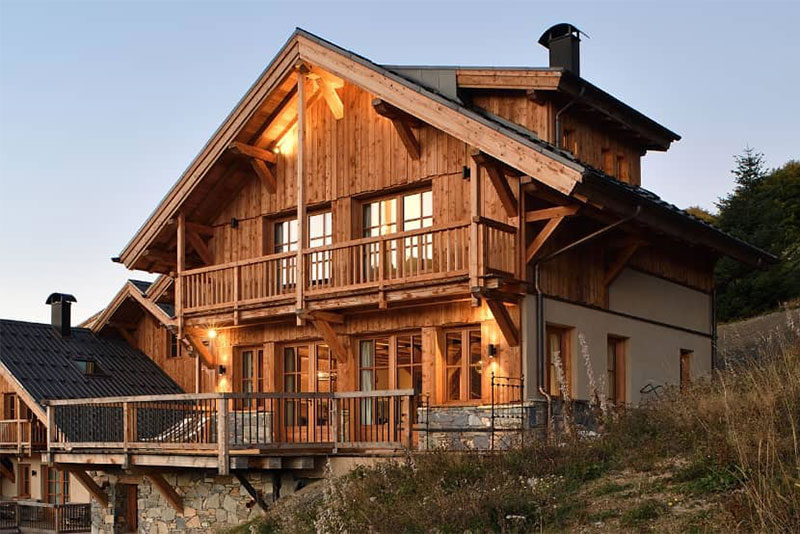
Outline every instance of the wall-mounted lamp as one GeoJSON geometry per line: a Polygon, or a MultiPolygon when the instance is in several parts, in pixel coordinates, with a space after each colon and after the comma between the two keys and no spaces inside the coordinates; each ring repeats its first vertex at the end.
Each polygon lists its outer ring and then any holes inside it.
{"type": "Polygon", "coordinates": [[[217,336],[217,331],[213,328],[212,328],[207,331],[207,337],[212,340],[216,338],[217,336]]]}
{"type": "Polygon", "coordinates": [[[239,222],[239,220],[235,217],[231,219],[231,228],[235,229],[238,228],[239,222]]]}
{"type": "Polygon", "coordinates": [[[31,470],[31,476],[33,477],[37,476],[37,471],[35,470],[31,470]]]}
{"type": "Polygon", "coordinates": [[[227,370],[225,365],[219,365],[218,368],[218,374],[221,375],[225,375],[227,370]]]}
{"type": "Polygon", "coordinates": [[[490,358],[494,358],[497,354],[497,345],[493,344],[489,344],[488,347],[488,354],[490,358]]]}

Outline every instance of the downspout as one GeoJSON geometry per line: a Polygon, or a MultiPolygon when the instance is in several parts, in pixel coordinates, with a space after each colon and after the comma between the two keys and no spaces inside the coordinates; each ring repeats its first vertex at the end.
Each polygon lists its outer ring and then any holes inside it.
{"type": "Polygon", "coordinates": [[[641,213],[641,206],[637,206],[635,212],[629,216],[604,227],[557,250],[546,256],[536,261],[534,265],[534,285],[536,293],[537,349],[537,385],[540,392],[544,390],[545,383],[544,380],[544,362],[545,342],[544,335],[545,331],[544,308],[544,296],[540,287],[540,268],[541,264],[554,258],[595,238],[610,231],[611,230],[636,218],[641,213]]]}
{"type": "Polygon", "coordinates": [[[714,371],[718,369],[717,352],[717,333],[716,310],[716,288],[712,288],[711,297],[711,308],[710,312],[712,341],[711,342],[711,363],[712,377],[714,371]]]}
{"type": "Polygon", "coordinates": [[[555,128],[556,134],[555,145],[559,148],[563,148],[562,143],[561,115],[574,105],[576,102],[582,98],[585,92],[586,86],[582,85],[580,90],[579,95],[571,100],[558,111],[555,116],[555,128]]]}

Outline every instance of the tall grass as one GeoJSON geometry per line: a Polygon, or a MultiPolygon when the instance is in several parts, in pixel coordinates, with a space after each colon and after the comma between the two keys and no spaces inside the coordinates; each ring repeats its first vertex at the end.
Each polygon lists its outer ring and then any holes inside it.
{"type": "MultiPolygon", "coordinates": [[[[460,532],[556,530],[570,529],[593,520],[587,516],[587,493],[582,491],[587,482],[610,473],[671,471],[671,484],[694,497],[719,502],[735,528],[748,531],[800,532],[800,336],[795,328],[792,340],[769,354],[761,354],[749,364],[719,372],[713,379],[700,381],[687,390],[669,389],[660,401],[605,417],[599,437],[587,439],[574,430],[550,440],[529,440],[526,449],[493,454],[443,452],[409,453],[403,461],[386,462],[370,468],[359,468],[342,478],[328,477],[322,490],[277,506],[260,528],[265,532],[460,532]]],[[[623,514],[623,522],[648,521],[662,513],[663,503],[641,512],[642,505],[623,514]]],[[[730,528],[731,523],[718,523],[719,529],[730,528]]]]}

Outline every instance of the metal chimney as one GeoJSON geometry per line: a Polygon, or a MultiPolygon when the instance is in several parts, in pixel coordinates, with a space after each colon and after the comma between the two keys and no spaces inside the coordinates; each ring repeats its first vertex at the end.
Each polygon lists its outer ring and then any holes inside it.
{"type": "Polygon", "coordinates": [[[73,295],[61,293],[53,293],[46,299],[46,304],[51,305],[51,325],[54,327],[61,337],[67,337],[71,336],[71,304],[78,301],[73,295]]]}
{"type": "Polygon", "coordinates": [[[549,66],[560,68],[570,71],[580,77],[580,37],[581,31],[573,25],[566,23],[559,23],[546,30],[539,39],[538,43],[549,49],[549,66]]]}

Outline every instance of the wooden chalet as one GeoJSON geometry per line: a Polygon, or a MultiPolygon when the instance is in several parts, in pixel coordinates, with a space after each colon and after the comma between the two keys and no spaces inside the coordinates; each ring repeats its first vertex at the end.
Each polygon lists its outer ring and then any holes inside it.
{"type": "MultiPolygon", "coordinates": [[[[427,426],[449,414],[479,412],[496,401],[497,385],[518,383],[514,400],[524,405],[565,395],[584,400],[591,394],[584,366],[591,365],[612,402],[634,404],[664,385],[682,383],[711,372],[714,365],[713,267],[724,254],[756,267],[775,258],[692,217],[642,187],[641,158],[649,151],[665,151],[679,136],[580,77],[577,28],[562,23],[546,31],[540,42],[551,50],[548,68],[383,66],[298,28],[115,260],[129,269],[161,274],[152,285],[130,282],[87,325],[98,338],[119,337],[151,358],[183,391],[177,395],[134,394],[51,400],[41,418],[47,428],[47,460],[53,464],[149,474],[187,468],[217,470],[221,475],[320,467],[320,458],[368,455],[422,445],[418,432],[424,410],[427,426]]],[[[184,505],[161,481],[153,482],[179,512],[184,505]]],[[[281,480],[272,479],[273,496],[281,480]]]]}

